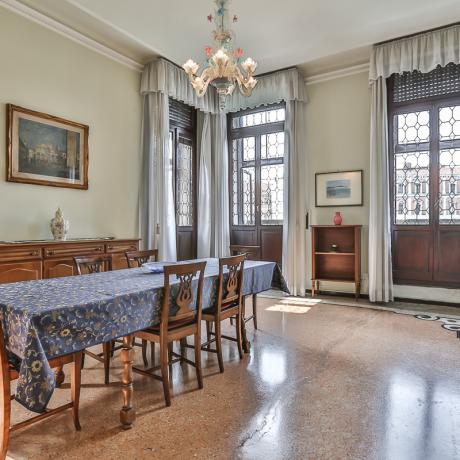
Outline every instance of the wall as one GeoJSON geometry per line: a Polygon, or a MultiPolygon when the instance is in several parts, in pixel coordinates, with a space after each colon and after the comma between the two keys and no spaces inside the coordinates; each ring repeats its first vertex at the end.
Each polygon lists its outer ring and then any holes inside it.
{"type": "MultiPolygon", "coordinates": [[[[367,292],[368,254],[369,174],[370,95],[367,71],[357,74],[307,85],[308,103],[306,107],[306,119],[307,125],[306,138],[310,161],[309,166],[310,174],[308,179],[311,199],[310,212],[310,224],[332,224],[335,211],[341,211],[344,224],[363,224],[362,237],[362,254],[363,292],[367,292]],[[364,170],[364,205],[353,207],[315,208],[315,173],[358,169],[364,170]]],[[[324,283],[320,284],[326,289],[348,292],[354,291],[354,286],[347,283],[324,283]]],[[[308,286],[311,286],[311,254],[308,256],[308,286]]]]}
{"type": "Polygon", "coordinates": [[[38,239],[51,237],[49,222],[58,206],[62,208],[65,215],[70,221],[70,237],[95,237],[102,236],[137,237],[137,208],[140,161],[139,145],[140,131],[141,102],[139,94],[140,74],[30,21],[0,7],[0,60],[2,64],[0,74],[0,240],[38,239]],[[5,119],[7,102],[86,124],[90,126],[89,147],[89,191],[5,182],[5,119]]]}

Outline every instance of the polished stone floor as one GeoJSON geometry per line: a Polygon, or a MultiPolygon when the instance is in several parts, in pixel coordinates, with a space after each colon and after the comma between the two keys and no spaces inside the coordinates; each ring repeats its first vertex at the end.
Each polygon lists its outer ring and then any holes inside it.
{"type": "MultiPolygon", "coordinates": [[[[161,383],[135,374],[135,401],[138,416],[134,429],[121,431],[118,421],[121,397],[117,381],[120,376],[119,358],[115,358],[111,378],[115,383],[104,387],[101,365],[89,359],[83,374],[80,414],[82,432],[74,432],[70,412],[14,433],[11,439],[9,455],[15,459],[70,458],[101,459],[340,459],[437,460],[460,459],[460,340],[437,324],[390,312],[318,303],[309,299],[259,299],[259,330],[255,334],[250,324],[251,352],[240,361],[233,343],[225,347],[225,373],[219,375],[216,356],[203,353],[204,390],[197,390],[194,369],[175,367],[173,388],[174,396],[170,409],[164,406],[161,383]]],[[[54,402],[59,403],[69,396],[67,389],[55,391],[54,402]]],[[[25,413],[15,404],[15,420],[21,419],[25,413]]],[[[136,361],[141,362],[137,351],[136,361]]]]}

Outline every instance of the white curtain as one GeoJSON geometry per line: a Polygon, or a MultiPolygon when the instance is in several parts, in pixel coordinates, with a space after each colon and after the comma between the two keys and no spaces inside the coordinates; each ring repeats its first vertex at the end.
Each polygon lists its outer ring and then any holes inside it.
{"type": "Polygon", "coordinates": [[[288,138],[289,153],[285,165],[284,187],[285,195],[285,211],[283,229],[283,274],[286,280],[291,294],[297,296],[304,296],[306,291],[307,238],[306,229],[306,215],[308,207],[308,191],[309,187],[305,131],[305,104],[301,101],[291,101],[286,104],[286,131],[288,138]]]}
{"type": "Polygon", "coordinates": [[[145,94],[143,106],[142,139],[141,140],[143,161],[142,166],[142,175],[140,197],[140,210],[139,214],[142,243],[143,248],[158,247],[160,260],[175,261],[177,257],[176,250],[175,211],[172,180],[172,162],[169,144],[169,97],[162,92],[145,94]]]}
{"type": "Polygon", "coordinates": [[[387,99],[386,80],[381,77],[371,85],[371,132],[370,155],[370,205],[369,228],[369,296],[371,302],[388,302],[393,300],[392,266],[391,251],[391,226],[389,183],[388,127],[387,112],[387,99]]]}
{"type": "Polygon", "coordinates": [[[386,302],[393,300],[393,291],[391,257],[391,250],[389,186],[388,136],[387,105],[387,96],[386,79],[393,74],[416,70],[426,73],[434,69],[439,65],[444,66],[450,63],[460,64],[460,24],[420,34],[410,37],[375,46],[371,55],[370,70],[369,76],[372,96],[371,103],[370,162],[370,182],[369,261],[369,296],[371,301],[386,302]]]}
{"type": "Polygon", "coordinates": [[[199,154],[198,191],[198,230],[197,251],[198,257],[221,257],[229,255],[230,236],[229,231],[229,209],[228,170],[227,127],[225,114],[198,113],[198,150],[199,154]]]}

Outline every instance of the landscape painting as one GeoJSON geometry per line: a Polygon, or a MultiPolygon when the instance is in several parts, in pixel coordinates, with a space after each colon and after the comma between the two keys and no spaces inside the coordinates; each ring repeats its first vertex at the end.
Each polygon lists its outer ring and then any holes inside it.
{"type": "Polygon", "coordinates": [[[363,170],[349,171],[323,173],[316,173],[315,178],[315,202],[317,207],[363,206],[363,170]]]}
{"type": "Polygon", "coordinates": [[[351,195],[351,180],[332,180],[326,182],[326,193],[328,198],[349,198],[351,195]]]}
{"type": "Polygon", "coordinates": [[[10,105],[8,109],[8,181],[87,189],[88,185],[87,177],[88,159],[88,126],[80,124],[49,115],[10,105]]]}

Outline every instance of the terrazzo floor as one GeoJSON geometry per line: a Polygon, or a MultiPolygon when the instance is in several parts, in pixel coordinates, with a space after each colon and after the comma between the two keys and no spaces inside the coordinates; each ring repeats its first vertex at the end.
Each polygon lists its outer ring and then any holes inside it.
{"type": "MultiPolygon", "coordinates": [[[[104,386],[102,364],[87,358],[83,373],[80,410],[81,432],[75,432],[69,412],[13,433],[11,437],[9,455],[13,459],[264,459],[386,459],[391,460],[422,459],[460,459],[460,339],[435,322],[418,320],[412,316],[352,306],[343,306],[310,299],[259,298],[259,330],[254,332],[251,322],[248,326],[252,352],[240,360],[234,343],[225,344],[224,353],[225,374],[219,374],[216,356],[203,353],[204,390],[198,390],[193,367],[175,365],[173,376],[173,398],[171,407],[165,408],[161,383],[140,375],[134,374],[134,394],[137,417],[134,428],[124,432],[118,423],[121,398],[119,383],[121,371],[118,354],[114,358],[109,386],[104,386]]],[[[52,404],[60,404],[70,397],[67,380],[62,389],[56,390],[52,404]]],[[[14,421],[19,421],[28,413],[13,402],[14,421]]],[[[137,348],[136,363],[142,362],[137,348]]]]}

